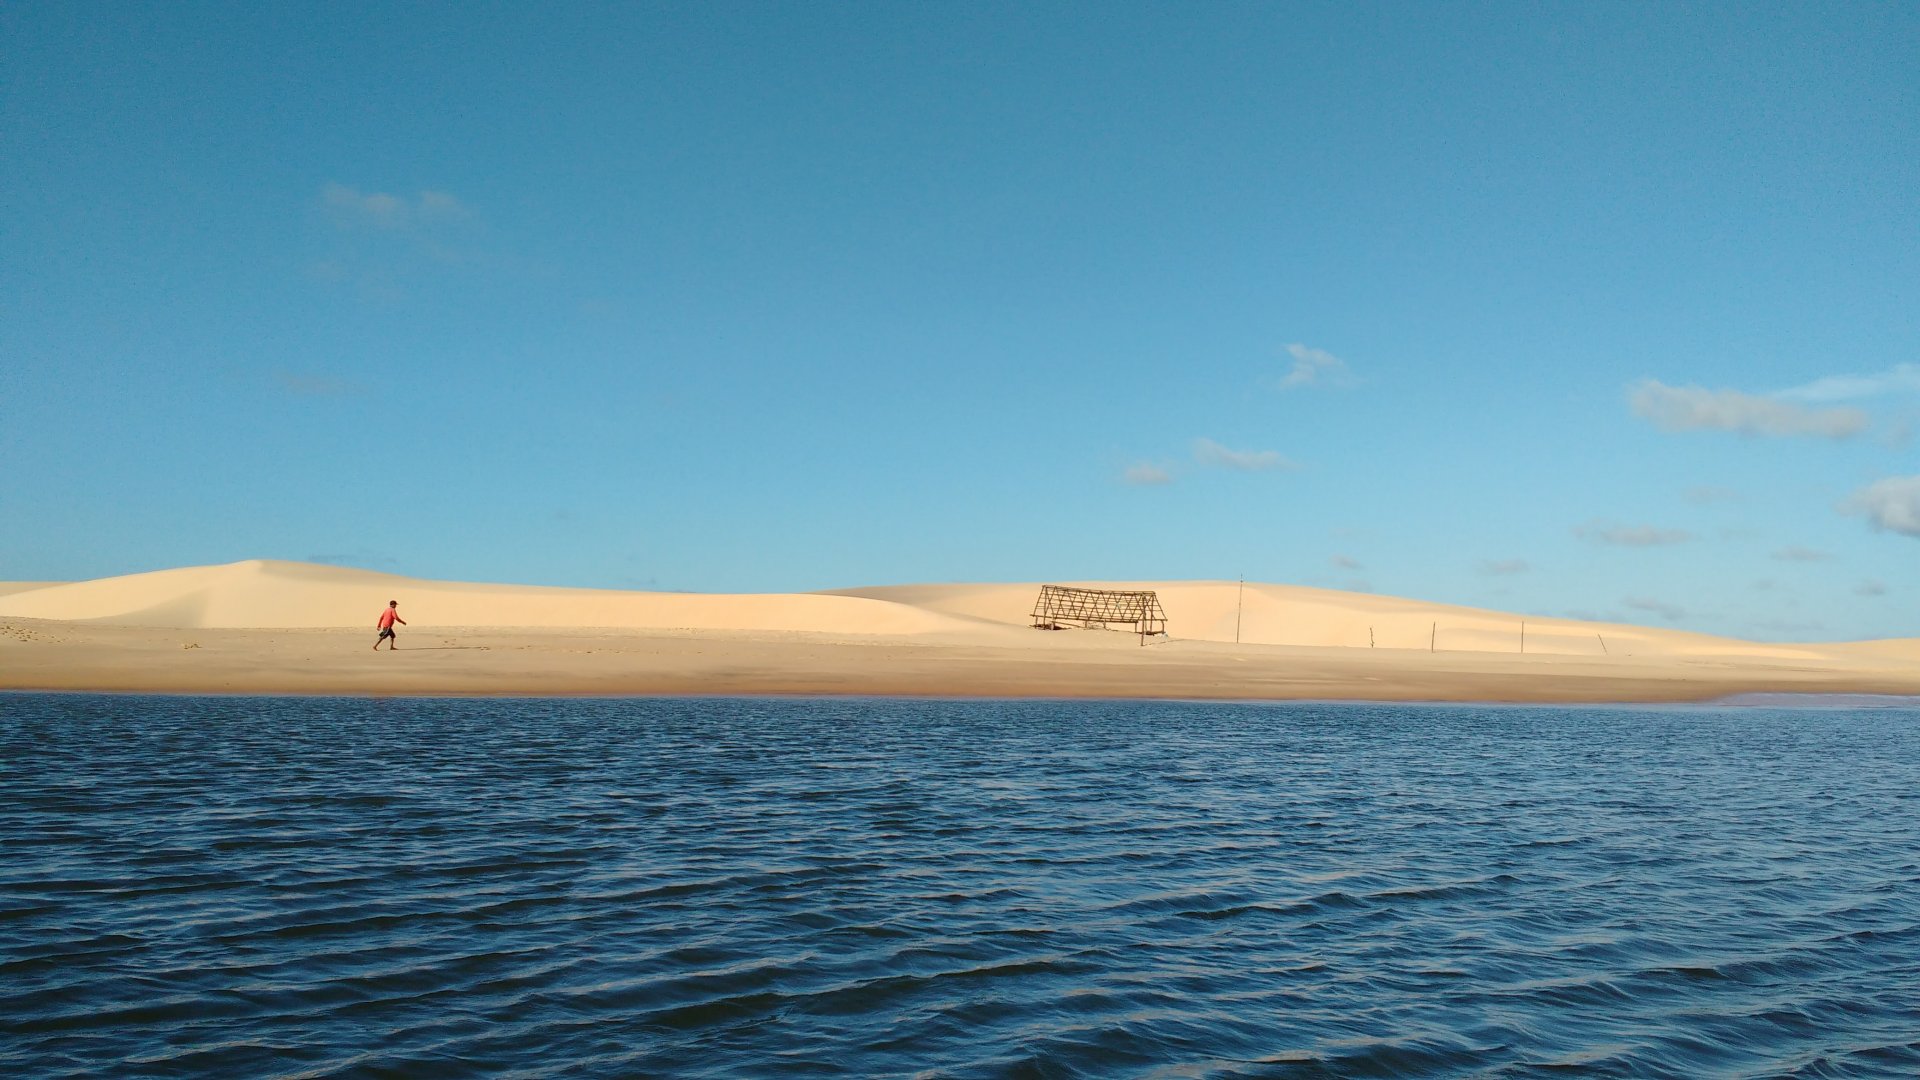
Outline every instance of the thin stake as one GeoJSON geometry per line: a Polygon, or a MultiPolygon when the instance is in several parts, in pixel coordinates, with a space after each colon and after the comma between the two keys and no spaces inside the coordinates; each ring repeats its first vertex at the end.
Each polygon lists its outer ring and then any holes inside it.
{"type": "Polygon", "coordinates": [[[1430,653],[1435,652],[1435,644],[1437,640],[1437,622],[1434,622],[1430,630],[1430,653]]]}
{"type": "Polygon", "coordinates": [[[1610,655],[1604,642],[1604,638],[1600,634],[1596,633],[1596,637],[1599,641],[1603,650],[1603,655],[1610,655]]]}
{"type": "Polygon", "coordinates": [[[1241,614],[1243,605],[1244,583],[1244,574],[1240,574],[1236,607],[1236,627],[1235,644],[1240,643],[1241,633],[1241,614]]]}
{"type": "Polygon", "coordinates": [[[1369,648],[1375,648],[1374,632],[1374,628],[1370,626],[1369,629],[1369,648]]]}
{"type": "Polygon", "coordinates": [[[1523,619],[1521,622],[1520,641],[1520,653],[1525,654],[1526,630],[1526,624],[1523,619]]]}

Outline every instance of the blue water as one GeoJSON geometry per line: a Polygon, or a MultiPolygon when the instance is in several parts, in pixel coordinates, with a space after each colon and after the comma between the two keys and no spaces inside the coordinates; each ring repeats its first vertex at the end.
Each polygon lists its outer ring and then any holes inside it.
{"type": "Polygon", "coordinates": [[[13,696],[0,709],[0,1075],[37,1076],[1135,1076],[1920,1076],[1920,712],[1898,709],[1608,709],[829,700],[412,701],[13,696]]]}

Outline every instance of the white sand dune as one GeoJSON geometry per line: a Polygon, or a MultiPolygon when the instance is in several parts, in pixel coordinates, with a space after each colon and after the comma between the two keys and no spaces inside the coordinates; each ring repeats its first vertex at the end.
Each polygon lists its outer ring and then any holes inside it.
{"type": "MultiPolygon", "coordinates": [[[[1167,612],[1171,636],[1185,640],[1235,642],[1246,644],[1512,653],[1524,652],[1529,655],[1747,656],[1791,659],[1821,656],[1821,646],[1771,645],[1673,630],[1545,618],[1383,596],[1284,585],[1201,581],[1185,582],[1056,583],[1108,589],[1153,589],[1167,612]]],[[[1039,583],[979,585],[918,585],[838,590],[836,594],[886,600],[933,612],[1011,626],[1028,626],[1039,583]]]]}
{"type": "MultiPolygon", "coordinates": [[[[21,583],[0,587],[0,616],[132,626],[225,629],[357,628],[368,627],[388,599],[400,599],[402,616],[423,626],[807,632],[837,635],[938,635],[1004,642],[1010,629],[1026,629],[1039,583],[904,585],[797,594],[686,594],[434,581],[364,570],[286,561],[251,560],[68,583],[21,583]]],[[[1545,618],[1366,594],[1273,584],[1201,582],[1080,582],[1088,588],[1155,589],[1167,613],[1172,638],[1261,645],[1514,653],[1526,654],[1584,656],[1741,656],[1787,660],[1823,657],[1837,646],[1765,644],[1672,630],[1545,618]]],[[[1859,655],[1910,656],[1899,641],[1838,646],[1859,655]]]]}
{"type": "Polygon", "coordinates": [[[399,599],[403,619],[441,627],[580,627],[648,629],[804,631],[863,634],[918,634],[962,626],[958,619],[892,602],[848,596],[679,594],[431,581],[369,571],[295,562],[252,560],[230,564],[174,569],[35,588],[0,596],[0,616],[153,627],[285,629],[369,626],[389,599],[399,599]]]}
{"type": "Polygon", "coordinates": [[[1506,701],[1678,701],[1754,692],[1920,694],[1920,639],[1784,646],[1627,625],[1588,623],[1293,586],[1226,582],[1077,583],[1094,587],[1153,588],[1167,613],[1172,640],[1142,649],[1129,634],[1029,629],[1038,583],[890,586],[805,594],[701,595],[447,582],[293,562],[251,561],[69,583],[0,583],[0,689],[290,693],[534,694],[858,694],[1506,701]],[[398,654],[371,652],[371,624],[390,598],[407,620],[398,654]]]}

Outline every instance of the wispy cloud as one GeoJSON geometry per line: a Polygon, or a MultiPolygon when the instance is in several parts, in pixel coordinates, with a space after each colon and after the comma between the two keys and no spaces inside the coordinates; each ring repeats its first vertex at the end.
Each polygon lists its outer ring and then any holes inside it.
{"type": "Polygon", "coordinates": [[[1662,546],[1684,543],[1694,539],[1693,534],[1686,530],[1661,528],[1650,526],[1629,526],[1595,522],[1574,527],[1574,534],[1583,539],[1612,546],[1631,547],[1643,547],[1662,546]]]}
{"type": "Polygon", "coordinates": [[[351,553],[315,554],[308,555],[305,562],[370,569],[377,568],[389,568],[397,565],[397,559],[367,552],[355,552],[351,553]]]}
{"type": "Polygon", "coordinates": [[[1689,503],[1695,505],[1708,505],[1738,501],[1742,498],[1736,490],[1718,487],[1702,485],[1688,488],[1683,494],[1683,498],[1689,503]]]}
{"type": "Polygon", "coordinates": [[[1139,463],[1127,467],[1122,474],[1123,483],[1135,486],[1161,486],[1173,483],[1173,477],[1170,471],[1160,466],[1149,463],[1139,463]]]}
{"type": "Polygon", "coordinates": [[[1916,416],[1898,416],[1883,422],[1878,440],[1883,445],[1892,449],[1903,449],[1912,441],[1916,426],[1916,416]]]}
{"type": "Polygon", "coordinates": [[[1904,477],[1891,477],[1880,480],[1856,493],[1842,505],[1843,512],[1864,514],[1875,528],[1920,538],[1920,475],[1904,477]]]}
{"type": "Polygon", "coordinates": [[[1528,572],[1532,569],[1530,563],[1526,559],[1484,560],[1478,566],[1480,573],[1491,576],[1515,575],[1528,572]]]}
{"type": "Polygon", "coordinates": [[[1323,350],[1298,343],[1286,345],[1286,352],[1292,357],[1293,365],[1287,374],[1280,379],[1279,386],[1283,389],[1316,386],[1333,388],[1351,386],[1354,380],[1350,370],[1343,360],[1323,350]]]}
{"type": "Polygon", "coordinates": [[[1853,589],[1854,594],[1863,597],[1878,597],[1887,595],[1889,588],[1882,582],[1870,579],[1862,582],[1853,589]]]}
{"type": "Polygon", "coordinates": [[[310,374],[281,370],[273,373],[273,378],[282,390],[292,395],[306,397],[347,397],[358,396],[365,393],[365,387],[355,382],[322,374],[310,374]]]}
{"type": "Polygon", "coordinates": [[[470,271],[511,267],[514,261],[486,248],[485,232],[472,209],[458,197],[445,191],[425,190],[410,195],[364,190],[335,182],[321,187],[315,206],[327,226],[317,235],[322,248],[308,264],[309,273],[318,280],[351,289],[367,300],[385,304],[405,302],[409,284],[426,272],[438,274],[450,268],[470,271]]]}
{"type": "Polygon", "coordinates": [[[418,213],[423,217],[429,219],[443,219],[462,218],[470,215],[470,211],[466,204],[451,194],[443,191],[426,190],[419,193],[417,200],[418,213]]]}
{"type": "Polygon", "coordinates": [[[1640,596],[1635,596],[1622,599],[1623,606],[1632,609],[1652,613],[1670,622],[1685,618],[1687,614],[1686,608],[1656,598],[1640,596]]]}
{"type": "Polygon", "coordinates": [[[1349,570],[1356,570],[1363,569],[1363,565],[1358,561],[1344,554],[1335,554],[1329,558],[1329,564],[1337,568],[1349,570]]]}
{"type": "Polygon", "coordinates": [[[322,189],[321,200],[342,224],[368,224],[383,228],[400,229],[437,221],[453,220],[470,216],[470,211],[462,201],[447,192],[427,190],[410,197],[380,192],[366,192],[338,183],[329,183],[322,189]]]}
{"type": "Polygon", "coordinates": [[[1720,430],[1751,436],[1809,436],[1843,440],[1860,434],[1870,426],[1870,419],[1864,411],[1852,407],[1812,408],[1781,399],[1729,389],[1712,390],[1696,386],[1674,387],[1649,378],[1631,388],[1628,401],[1633,412],[1665,431],[1720,430]]]}
{"type": "Polygon", "coordinates": [[[1778,561],[1797,562],[1818,562],[1827,561],[1833,558],[1830,553],[1797,545],[1793,545],[1772,552],[1771,557],[1778,561]]]}
{"type": "Polygon", "coordinates": [[[1747,625],[1756,630],[1767,633],[1785,633],[1802,634],[1824,630],[1825,625],[1817,621],[1776,619],[1757,619],[1749,621],[1747,625]]]}
{"type": "Polygon", "coordinates": [[[1285,470],[1290,471],[1297,470],[1299,466],[1276,451],[1270,450],[1234,450],[1208,438],[1197,438],[1193,446],[1193,457],[1200,464],[1245,471],[1285,470]]]}
{"type": "Polygon", "coordinates": [[[1817,403],[1859,400],[1898,394],[1920,394],[1920,364],[1902,363],[1880,373],[1865,375],[1846,374],[1821,378],[1800,386],[1781,391],[1775,396],[1788,400],[1817,403]]]}

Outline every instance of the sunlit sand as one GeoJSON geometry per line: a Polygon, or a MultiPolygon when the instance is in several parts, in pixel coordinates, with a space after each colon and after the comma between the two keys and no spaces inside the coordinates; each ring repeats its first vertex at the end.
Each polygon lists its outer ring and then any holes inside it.
{"type": "Polygon", "coordinates": [[[443,582],[304,563],[251,561],[78,582],[0,584],[0,688],[130,691],[387,694],[819,694],[1507,701],[1701,701],[1741,692],[1920,693],[1920,639],[1822,644],[1772,644],[1618,624],[1588,623],[1293,586],[1226,582],[1062,583],[1156,591],[1167,613],[1171,640],[1142,647],[1132,635],[1089,630],[1039,631],[1027,625],[1039,583],[892,586],[800,594],[708,595],[443,582]],[[374,620],[389,599],[400,601],[399,651],[371,653],[374,620]]]}

